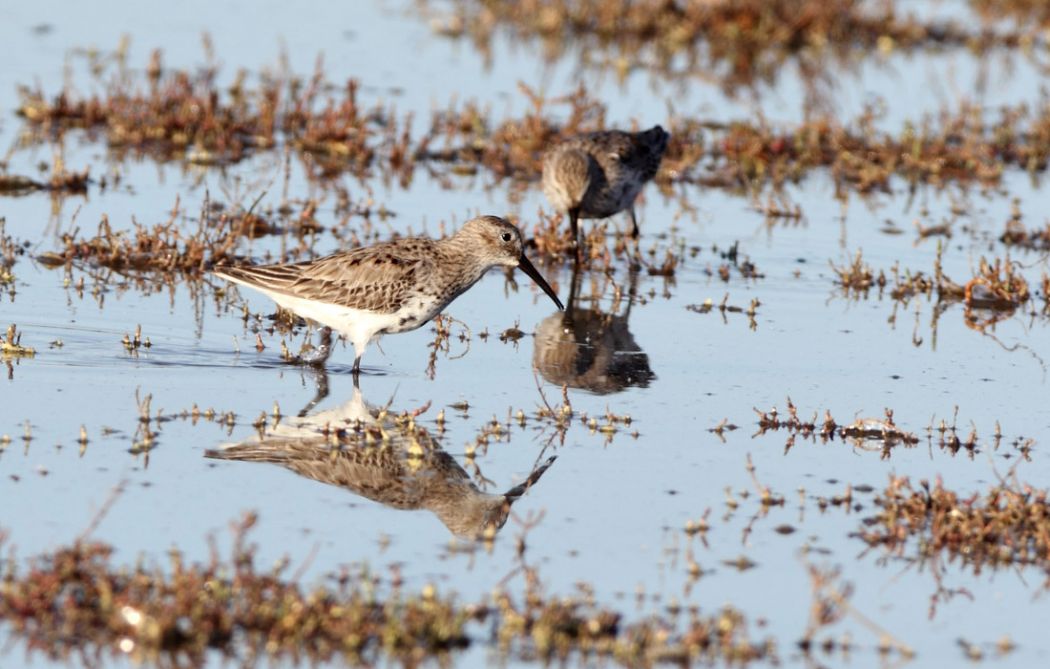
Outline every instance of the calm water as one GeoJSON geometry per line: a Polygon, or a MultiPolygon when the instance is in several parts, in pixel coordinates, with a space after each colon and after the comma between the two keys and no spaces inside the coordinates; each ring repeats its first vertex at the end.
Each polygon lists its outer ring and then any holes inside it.
{"type": "MultiPolygon", "coordinates": [[[[560,439],[543,420],[519,426],[512,415],[560,402],[562,377],[549,382],[533,370],[555,309],[520,273],[516,293],[494,272],[454,303],[448,313],[471,328],[469,347],[455,338],[428,379],[429,328],[387,339],[365,357],[360,401],[401,411],[431,405],[419,420],[436,431],[438,410],[447,415],[441,446],[491,493],[508,490],[551,454],[558,460],[514,506],[515,519],[544,514],[528,535],[528,557],[552,593],[571,593],[580,580],[593,584],[600,600],[634,614],[637,590],[650,595],[637,613],[659,610],[672,598],[710,611],[731,602],[775,640],[787,661],[805,630],[811,597],[805,562],[842,566],[856,608],[918,651],[913,667],[932,667],[963,659],[957,638],[990,646],[1007,634],[1019,647],[996,666],[1031,666],[1048,661],[1050,646],[1042,629],[1050,608],[1037,571],[981,574],[948,564],[944,584],[971,591],[927,613],[936,585],[928,571],[881,556],[850,536],[873,511],[871,493],[856,493],[861,511],[819,510],[816,500],[862,484],[881,490],[891,474],[942,479],[960,493],[985,490],[1016,461],[1010,440],[1034,437],[1032,460],[1018,466],[1019,478],[1040,488],[1048,484],[1047,318],[1015,316],[995,326],[993,339],[967,328],[958,303],[932,323],[933,304],[922,298],[895,309],[890,299],[847,299],[836,287],[829,261],[842,264],[859,248],[873,268],[932,271],[937,239],[917,240],[913,223],[954,222],[944,255],[945,272],[961,284],[983,254],[1001,254],[997,241],[1016,197],[1027,226],[1045,224],[1046,187],[1014,172],[995,190],[924,189],[911,198],[901,182],[889,194],[838,202],[830,178],[818,173],[787,192],[804,213],[803,221],[770,226],[747,198],[685,185],[669,200],[649,186],[639,209],[643,248],[696,247],[671,281],[641,273],[629,312],[602,276],[583,276],[588,308],[618,315],[593,355],[617,360],[626,377],[567,392],[573,408],[605,425],[607,412],[633,419],[610,436],[577,423],[560,439]],[[828,409],[841,424],[894,409],[896,423],[924,438],[916,448],[896,448],[890,457],[848,444],[799,442],[786,453],[784,432],[757,436],[753,409],[783,408],[789,395],[805,418],[828,409]],[[956,406],[962,437],[974,426],[986,445],[999,421],[1005,445],[956,456],[927,444],[925,426],[952,416],[956,406]],[[735,243],[763,277],[719,279],[719,252],[735,243]],[[761,508],[745,465],[750,454],[761,482],[787,498],[786,505],[752,521],[761,508]],[[727,295],[732,306],[761,300],[753,329],[744,314],[697,313],[686,308],[727,295]],[[476,457],[476,474],[464,451],[493,417],[510,426],[476,457]],[[706,545],[681,530],[711,509],[706,545]],[[691,584],[686,565],[689,552],[708,574],[691,584]],[[515,344],[496,336],[515,324],[528,334],[515,344]],[[724,419],[741,427],[721,438],[708,431],[724,419]],[[723,564],[742,556],[758,564],[745,572],[723,564]],[[726,506],[727,488],[740,504],[734,513],[726,506]],[[798,528],[792,535],[773,531],[784,523],[798,528]]],[[[514,569],[518,520],[508,521],[491,553],[449,551],[454,536],[437,512],[396,510],[274,465],[207,460],[205,451],[251,439],[259,412],[294,415],[315,396],[314,375],[279,363],[279,336],[264,336],[265,351],[254,350],[255,336],[208,284],[194,295],[185,284],[150,292],[112,282],[95,295],[65,286],[63,273],[22,258],[14,267],[18,293],[0,297],[0,326],[16,322],[37,357],[13,362],[0,386],[0,432],[13,438],[0,457],[0,522],[23,557],[72,541],[121,481],[128,487],[95,533],[118,548],[118,560],[161,559],[172,545],[205,560],[209,533],[225,539],[227,524],[249,509],[262,518],[253,535],[264,565],[287,555],[297,564],[316,551],[305,576],[315,580],[344,564],[399,565],[410,586],[433,582],[470,600],[484,595],[514,569]],[[197,407],[237,414],[233,427],[178,418],[161,424],[149,457],[130,452],[138,425],[137,394],[168,415],[197,407]],[[129,355],[120,340],[138,324],[153,346],[129,355]],[[77,440],[82,424],[91,438],[83,453],[77,440]]],[[[286,3],[194,2],[161,12],[138,3],[3,7],[0,28],[9,61],[0,70],[0,101],[8,112],[17,107],[16,85],[37,82],[53,93],[70,66],[82,91],[93,86],[74,47],[114,48],[123,33],[131,36],[130,63],[140,68],[153,48],[162,48],[168,67],[202,63],[200,33],[210,32],[225,75],[272,65],[284,48],[296,72],[306,73],[322,52],[329,80],[361,79],[364,102],[389,102],[423,123],[431,108],[476,97],[501,116],[526,108],[516,82],[561,94],[582,76],[616,124],[665,122],[670,110],[722,121],[763,115],[776,122],[800,119],[802,89],[792,68],[751,99],[728,99],[712,84],[675,85],[639,72],[623,83],[577,67],[572,57],[547,65],[534,45],[497,38],[488,67],[469,45],[435,35],[412,3],[319,3],[310,13],[286,3]]],[[[104,212],[117,227],[164,221],[177,196],[193,217],[205,195],[247,205],[268,187],[262,206],[279,205],[283,160],[266,153],[226,170],[107,159],[105,146],[74,134],[65,143],[67,166],[122,174],[122,187],[54,202],[45,194],[0,199],[7,233],[44,253],[74,224],[89,235],[104,212]]],[[[964,51],[873,59],[837,75],[833,106],[850,118],[872,99],[886,99],[885,128],[967,101],[997,105],[1036,102],[1047,79],[1023,59],[994,56],[981,63],[964,51]]],[[[518,200],[482,175],[443,186],[420,171],[409,189],[342,178],[351,195],[397,211],[389,229],[436,232],[480,212],[518,215],[529,227],[545,201],[535,187],[518,200]]],[[[6,112],[0,126],[11,172],[27,174],[54,158],[51,148],[17,149],[20,120],[6,112]]],[[[311,411],[346,410],[354,400],[351,349],[340,347],[333,356],[328,397],[311,411]]],[[[859,643],[858,665],[874,664],[877,636],[849,618],[831,629],[859,643]]],[[[335,222],[334,203],[295,168],[289,197],[321,199],[320,222],[335,222]]],[[[48,666],[16,644],[4,644],[3,666],[48,666]]],[[[1046,269],[1044,257],[1014,253],[1033,284],[1046,269]]],[[[541,268],[565,298],[572,279],[565,269],[541,268]]],[[[271,302],[244,291],[251,312],[269,315],[271,302]]],[[[480,646],[458,659],[480,667],[489,657],[480,646]]],[[[280,242],[269,238],[240,250],[259,256],[280,242]]],[[[322,234],[315,252],[333,252],[339,241],[322,234]]],[[[612,280],[626,288],[632,279],[621,265],[612,280]]],[[[928,11],[963,12],[957,5],[936,3],[928,11]]]]}

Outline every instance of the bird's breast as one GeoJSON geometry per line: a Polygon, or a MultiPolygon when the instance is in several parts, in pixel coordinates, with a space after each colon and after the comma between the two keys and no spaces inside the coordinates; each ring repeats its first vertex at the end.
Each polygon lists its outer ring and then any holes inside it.
{"type": "Polygon", "coordinates": [[[392,334],[412,330],[420,327],[437,315],[444,305],[437,296],[429,295],[419,295],[406,301],[395,314],[396,320],[385,329],[385,334],[392,334]]]}

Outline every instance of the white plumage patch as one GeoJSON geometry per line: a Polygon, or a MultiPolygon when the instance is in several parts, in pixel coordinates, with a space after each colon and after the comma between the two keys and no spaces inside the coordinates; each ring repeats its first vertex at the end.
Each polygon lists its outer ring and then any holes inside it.
{"type": "Polygon", "coordinates": [[[393,333],[409,329],[402,326],[403,311],[385,314],[302,298],[271,290],[227,276],[228,279],[256,290],[268,296],[282,307],[306,319],[329,327],[349,340],[355,349],[355,356],[359,357],[363,355],[369,343],[381,333],[393,333]]]}

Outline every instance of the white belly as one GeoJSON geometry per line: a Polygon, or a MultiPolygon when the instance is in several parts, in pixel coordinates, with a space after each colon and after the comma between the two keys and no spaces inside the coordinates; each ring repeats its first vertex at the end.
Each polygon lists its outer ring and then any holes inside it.
{"type": "Polygon", "coordinates": [[[306,319],[329,327],[334,331],[346,337],[354,346],[356,355],[362,355],[370,342],[380,334],[398,332],[408,328],[398,326],[402,319],[400,312],[385,314],[323,302],[313,301],[252,286],[271,298],[280,306],[306,319]]]}

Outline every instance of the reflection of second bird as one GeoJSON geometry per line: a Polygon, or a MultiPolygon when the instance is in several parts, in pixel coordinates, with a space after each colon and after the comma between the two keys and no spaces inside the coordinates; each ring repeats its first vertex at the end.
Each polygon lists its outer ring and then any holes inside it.
{"type": "Polygon", "coordinates": [[[638,273],[631,273],[627,305],[623,313],[605,312],[596,307],[584,308],[580,306],[579,290],[583,275],[578,266],[573,273],[568,303],[565,311],[555,313],[545,319],[537,326],[534,342],[533,364],[548,382],[601,394],[618,392],[630,387],[647,387],[655,377],[649,363],[649,358],[636,342],[629,329],[629,318],[638,273]]]}
{"type": "Polygon", "coordinates": [[[356,386],[352,398],[341,406],[301,418],[284,421],[242,442],[207,451],[204,456],[214,459],[278,464],[304,477],[342,488],[389,507],[406,510],[425,509],[434,513],[453,534],[466,538],[475,538],[500,529],[507,520],[512,504],[535,484],[556,458],[552,457],[534,468],[524,481],[501,494],[482,492],[463,468],[422,427],[397,425],[393,412],[381,411],[382,419],[364,401],[356,386]],[[372,443],[368,440],[369,429],[380,435],[372,443]]]}
{"type": "Polygon", "coordinates": [[[282,307],[308,320],[322,325],[322,343],[314,355],[303,361],[322,365],[330,355],[332,330],[346,337],[355,348],[354,374],[359,374],[362,355],[370,342],[385,334],[399,333],[419,328],[439,314],[448,304],[472,286],[493,266],[517,267],[533,279],[561,309],[562,305],[557,295],[524,254],[521,234],[513,224],[497,216],[481,216],[471,220],[449,238],[438,240],[422,237],[410,237],[338,253],[306,262],[238,267],[224,267],[214,270],[218,276],[264,293],[282,307]]]}

